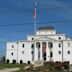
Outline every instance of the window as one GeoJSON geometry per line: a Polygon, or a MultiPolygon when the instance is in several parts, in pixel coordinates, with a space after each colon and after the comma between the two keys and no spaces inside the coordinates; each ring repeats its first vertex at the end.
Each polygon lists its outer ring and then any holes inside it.
{"type": "Polygon", "coordinates": [[[61,51],[60,51],[57,53],[61,54],[61,51]]]}
{"type": "Polygon", "coordinates": [[[12,63],[15,64],[16,62],[17,61],[13,59],[12,63]]]}
{"type": "Polygon", "coordinates": [[[53,57],[53,52],[51,52],[50,55],[50,57],[53,57]]]}
{"type": "Polygon", "coordinates": [[[22,62],[24,61],[20,60],[20,64],[24,63],[22,62]]]}
{"type": "Polygon", "coordinates": [[[24,49],[24,44],[22,46],[24,49]]]}
{"type": "Polygon", "coordinates": [[[8,58],[6,61],[7,64],[10,64],[8,63],[10,62],[8,58]]]}
{"type": "Polygon", "coordinates": [[[22,51],[22,54],[24,54],[24,51],[22,51]]]}
{"type": "Polygon", "coordinates": [[[12,48],[14,48],[14,45],[12,45],[12,48]]]}
{"type": "Polygon", "coordinates": [[[13,57],[13,52],[11,54],[13,57]]]}
{"type": "Polygon", "coordinates": [[[36,47],[39,48],[40,48],[40,42],[36,42],[36,47]]]}
{"type": "Polygon", "coordinates": [[[67,46],[70,47],[70,43],[71,42],[67,43],[67,46]]]}
{"type": "Polygon", "coordinates": [[[34,38],[31,39],[34,40],[34,38]]]}
{"type": "Polygon", "coordinates": [[[62,37],[57,38],[60,40],[61,38],[62,37]]]}
{"type": "Polygon", "coordinates": [[[33,54],[33,51],[30,53],[33,54]]]}
{"type": "Polygon", "coordinates": [[[31,48],[34,48],[34,44],[33,45],[32,43],[31,48]]]}
{"type": "Polygon", "coordinates": [[[53,47],[53,43],[51,42],[48,43],[50,49],[51,48],[53,47]]]}
{"type": "Polygon", "coordinates": [[[58,46],[61,47],[61,43],[60,42],[58,46]]]}
{"type": "Polygon", "coordinates": [[[44,51],[43,56],[44,62],[46,59],[46,51],[45,53],[44,51]]]}
{"type": "Polygon", "coordinates": [[[29,60],[28,63],[29,64],[31,64],[29,60]]]}
{"type": "Polygon", "coordinates": [[[70,51],[67,51],[68,54],[70,54],[70,51]]]}

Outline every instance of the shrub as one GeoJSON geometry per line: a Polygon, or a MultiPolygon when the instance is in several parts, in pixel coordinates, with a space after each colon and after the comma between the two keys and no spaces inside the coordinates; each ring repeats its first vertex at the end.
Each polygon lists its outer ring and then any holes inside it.
{"type": "Polygon", "coordinates": [[[65,70],[69,71],[69,62],[67,61],[63,62],[57,61],[55,62],[47,61],[43,63],[45,64],[44,65],[51,71],[61,71],[65,69],[65,70]]]}
{"type": "Polygon", "coordinates": [[[55,69],[60,70],[62,70],[64,66],[65,65],[61,62],[58,61],[54,63],[54,65],[55,69]]]}
{"type": "Polygon", "coordinates": [[[54,64],[54,62],[48,61],[44,62],[44,65],[49,65],[53,66],[54,64]]]}
{"type": "Polygon", "coordinates": [[[69,61],[65,61],[64,64],[64,69],[68,71],[69,71],[69,61]]]}
{"type": "Polygon", "coordinates": [[[50,70],[48,71],[54,71],[54,62],[49,61],[45,61],[47,62],[44,62],[45,67],[48,69],[50,70]]]}

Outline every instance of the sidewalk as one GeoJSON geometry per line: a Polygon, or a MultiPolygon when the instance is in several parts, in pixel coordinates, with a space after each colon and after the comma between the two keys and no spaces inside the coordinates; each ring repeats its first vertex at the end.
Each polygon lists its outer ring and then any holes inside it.
{"type": "Polygon", "coordinates": [[[20,70],[20,68],[7,68],[3,70],[0,70],[0,72],[10,72],[20,70]]]}

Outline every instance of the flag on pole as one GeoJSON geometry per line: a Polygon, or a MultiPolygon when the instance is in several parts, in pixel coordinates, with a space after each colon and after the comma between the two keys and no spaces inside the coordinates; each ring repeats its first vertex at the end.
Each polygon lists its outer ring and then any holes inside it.
{"type": "Polygon", "coordinates": [[[36,19],[36,0],[35,0],[35,5],[34,10],[34,14],[33,17],[35,21],[36,19]]]}

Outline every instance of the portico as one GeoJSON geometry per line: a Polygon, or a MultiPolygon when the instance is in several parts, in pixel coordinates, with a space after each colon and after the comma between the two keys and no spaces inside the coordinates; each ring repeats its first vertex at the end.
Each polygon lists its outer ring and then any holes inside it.
{"type": "Polygon", "coordinates": [[[53,53],[52,55],[52,51],[53,43],[51,41],[47,41],[41,40],[43,41],[35,41],[34,44],[35,42],[34,46],[35,44],[34,51],[34,61],[50,61],[52,57],[53,53]]]}

